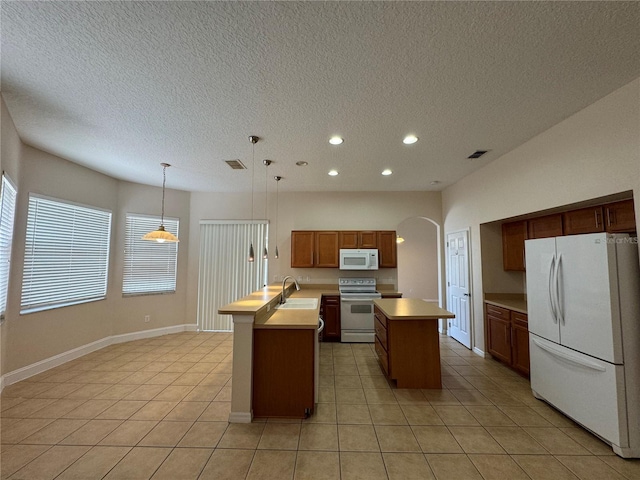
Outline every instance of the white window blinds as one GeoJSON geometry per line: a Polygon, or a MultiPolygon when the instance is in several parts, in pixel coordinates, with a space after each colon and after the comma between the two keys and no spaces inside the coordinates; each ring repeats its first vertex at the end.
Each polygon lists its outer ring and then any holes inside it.
{"type": "Polygon", "coordinates": [[[203,220],[200,223],[200,239],[198,305],[197,321],[199,329],[207,331],[233,331],[233,323],[231,315],[218,315],[218,309],[261,288],[266,284],[268,276],[268,261],[261,257],[268,238],[268,223],[258,220],[250,222],[233,220],[225,221],[203,220]],[[250,243],[254,244],[255,262],[247,262],[250,243]]]}
{"type": "Polygon", "coordinates": [[[5,173],[2,176],[0,196],[0,320],[3,319],[6,309],[12,245],[17,192],[15,187],[5,173]]]}
{"type": "Polygon", "coordinates": [[[21,313],[25,313],[104,299],[106,295],[111,223],[111,212],[100,209],[64,202],[31,194],[29,198],[24,264],[21,307],[21,313]]]}
{"type": "MultiPolygon", "coordinates": [[[[157,229],[160,223],[160,217],[135,214],[126,214],[125,252],[123,274],[123,294],[144,294],[176,292],[177,257],[178,243],[160,243],[142,240],[142,236],[149,232],[157,229]]],[[[178,236],[179,219],[164,217],[164,226],[166,231],[178,236]]]]}

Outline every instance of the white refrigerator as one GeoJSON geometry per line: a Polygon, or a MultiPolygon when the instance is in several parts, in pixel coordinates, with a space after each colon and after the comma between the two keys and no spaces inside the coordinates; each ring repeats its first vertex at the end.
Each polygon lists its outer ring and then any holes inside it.
{"type": "Polygon", "coordinates": [[[637,239],[628,236],[599,233],[530,240],[525,241],[527,298],[529,327],[531,389],[537,398],[544,400],[609,443],[618,455],[629,458],[640,458],[640,270],[637,239]]]}

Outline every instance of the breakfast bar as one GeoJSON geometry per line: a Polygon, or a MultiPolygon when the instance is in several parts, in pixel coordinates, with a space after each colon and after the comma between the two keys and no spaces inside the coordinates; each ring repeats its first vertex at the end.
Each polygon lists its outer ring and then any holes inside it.
{"type": "Polygon", "coordinates": [[[391,379],[397,381],[397,388],[413,388],[442,389],[438,324],[438,319],[455,318],[453,313],[441,308],[436,304],[417,299],[405,298],[374,299],[375,323],[375,350],[385,374],[391,379]]]}

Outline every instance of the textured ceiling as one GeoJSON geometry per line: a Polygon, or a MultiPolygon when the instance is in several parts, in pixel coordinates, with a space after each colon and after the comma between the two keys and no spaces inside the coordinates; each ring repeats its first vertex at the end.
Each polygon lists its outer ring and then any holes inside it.
{"type": "Polygon", "coordinates": [[[251,134],[263,138],[255,147],[255,187],[265,188],[265,158],[275,161],[269,168],[270,189],[275,188],[272,175],[283,175],[280,191],[393,191],[442,189],[625,84],[640,76],[640,2],[263,2],[11,2],[1,2],[2,92],[22,140],[26,143],[117,178],[153,185],[162,183],[160,161],[174,164],[167,174],[168,187],[194,191],[245,191],[251,188],[251,170],[231,170],[223,160],[238,159],[252,167],[251,134]],[[408,132],[417,135],[421,141],[409,147],[400,142],[408,132]],[[346,139],[342,146],[330,146],[327,139],[336,133],[346,139]],[[490,150],[479,160],[465,158],[477,149],[490,150]],[[381,177],[382,168],[392,168],[394,175],[381,177]],[[331,167],[341,172],[336,178],[326,175],[331,167]],[[294,166],[300,159],[310,163],[306,168],[294,166]]]}

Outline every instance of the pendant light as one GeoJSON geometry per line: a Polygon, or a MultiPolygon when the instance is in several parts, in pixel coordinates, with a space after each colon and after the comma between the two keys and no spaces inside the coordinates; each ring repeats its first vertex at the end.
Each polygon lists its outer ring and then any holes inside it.
{"type": "MultiPolygon", "coordinates": [[[[268,203],[267,181],[268,175],[268,168],[273,161],[266,159],[262,161],[266,168],[265,169],[265,220],[267,219],[268,203]]],[[[268,259],[267,243],[265,238],[265,245],[263,251],[263,259],[268,259]]]]}
{"type": "Polygon", "coordinates": [[[166,168],[170,167],[171,165],[167,163],[161,163],[163,170],[162,198],[161,221],[159,228],[156,230],[146,234],[141,238],[144,240],[154,241],[158,243],[171,242],[179,242],[179,239],[171,233],[165,230],[164,223],[164,208],[165,196],[166,174],[166,168]]]}
{"type": "Polygon", "coordinates": [[[275,234],[275,254],[273,258],[278,259],[279,255],[278,248],[278,221],[279,199],[279,181],[284,177],[278,176],[273,176],[276,181],[276,203],[275,226],[276,231],[275,234]]]}
{"type": "MultiPolygon", "coordinates": [[[[251,200],[251,220],[253,224],[254,196],[254,183],[255,161],[255,144],[259,141],[259,137],[252,135],[248,137],[252,145],[252,166],[251,189],[252,193],[251,200]]],[[[253,245],[251,240],[249,252],[248,262],[254,262],[255,258],[254,250],[253,245]]]]}

